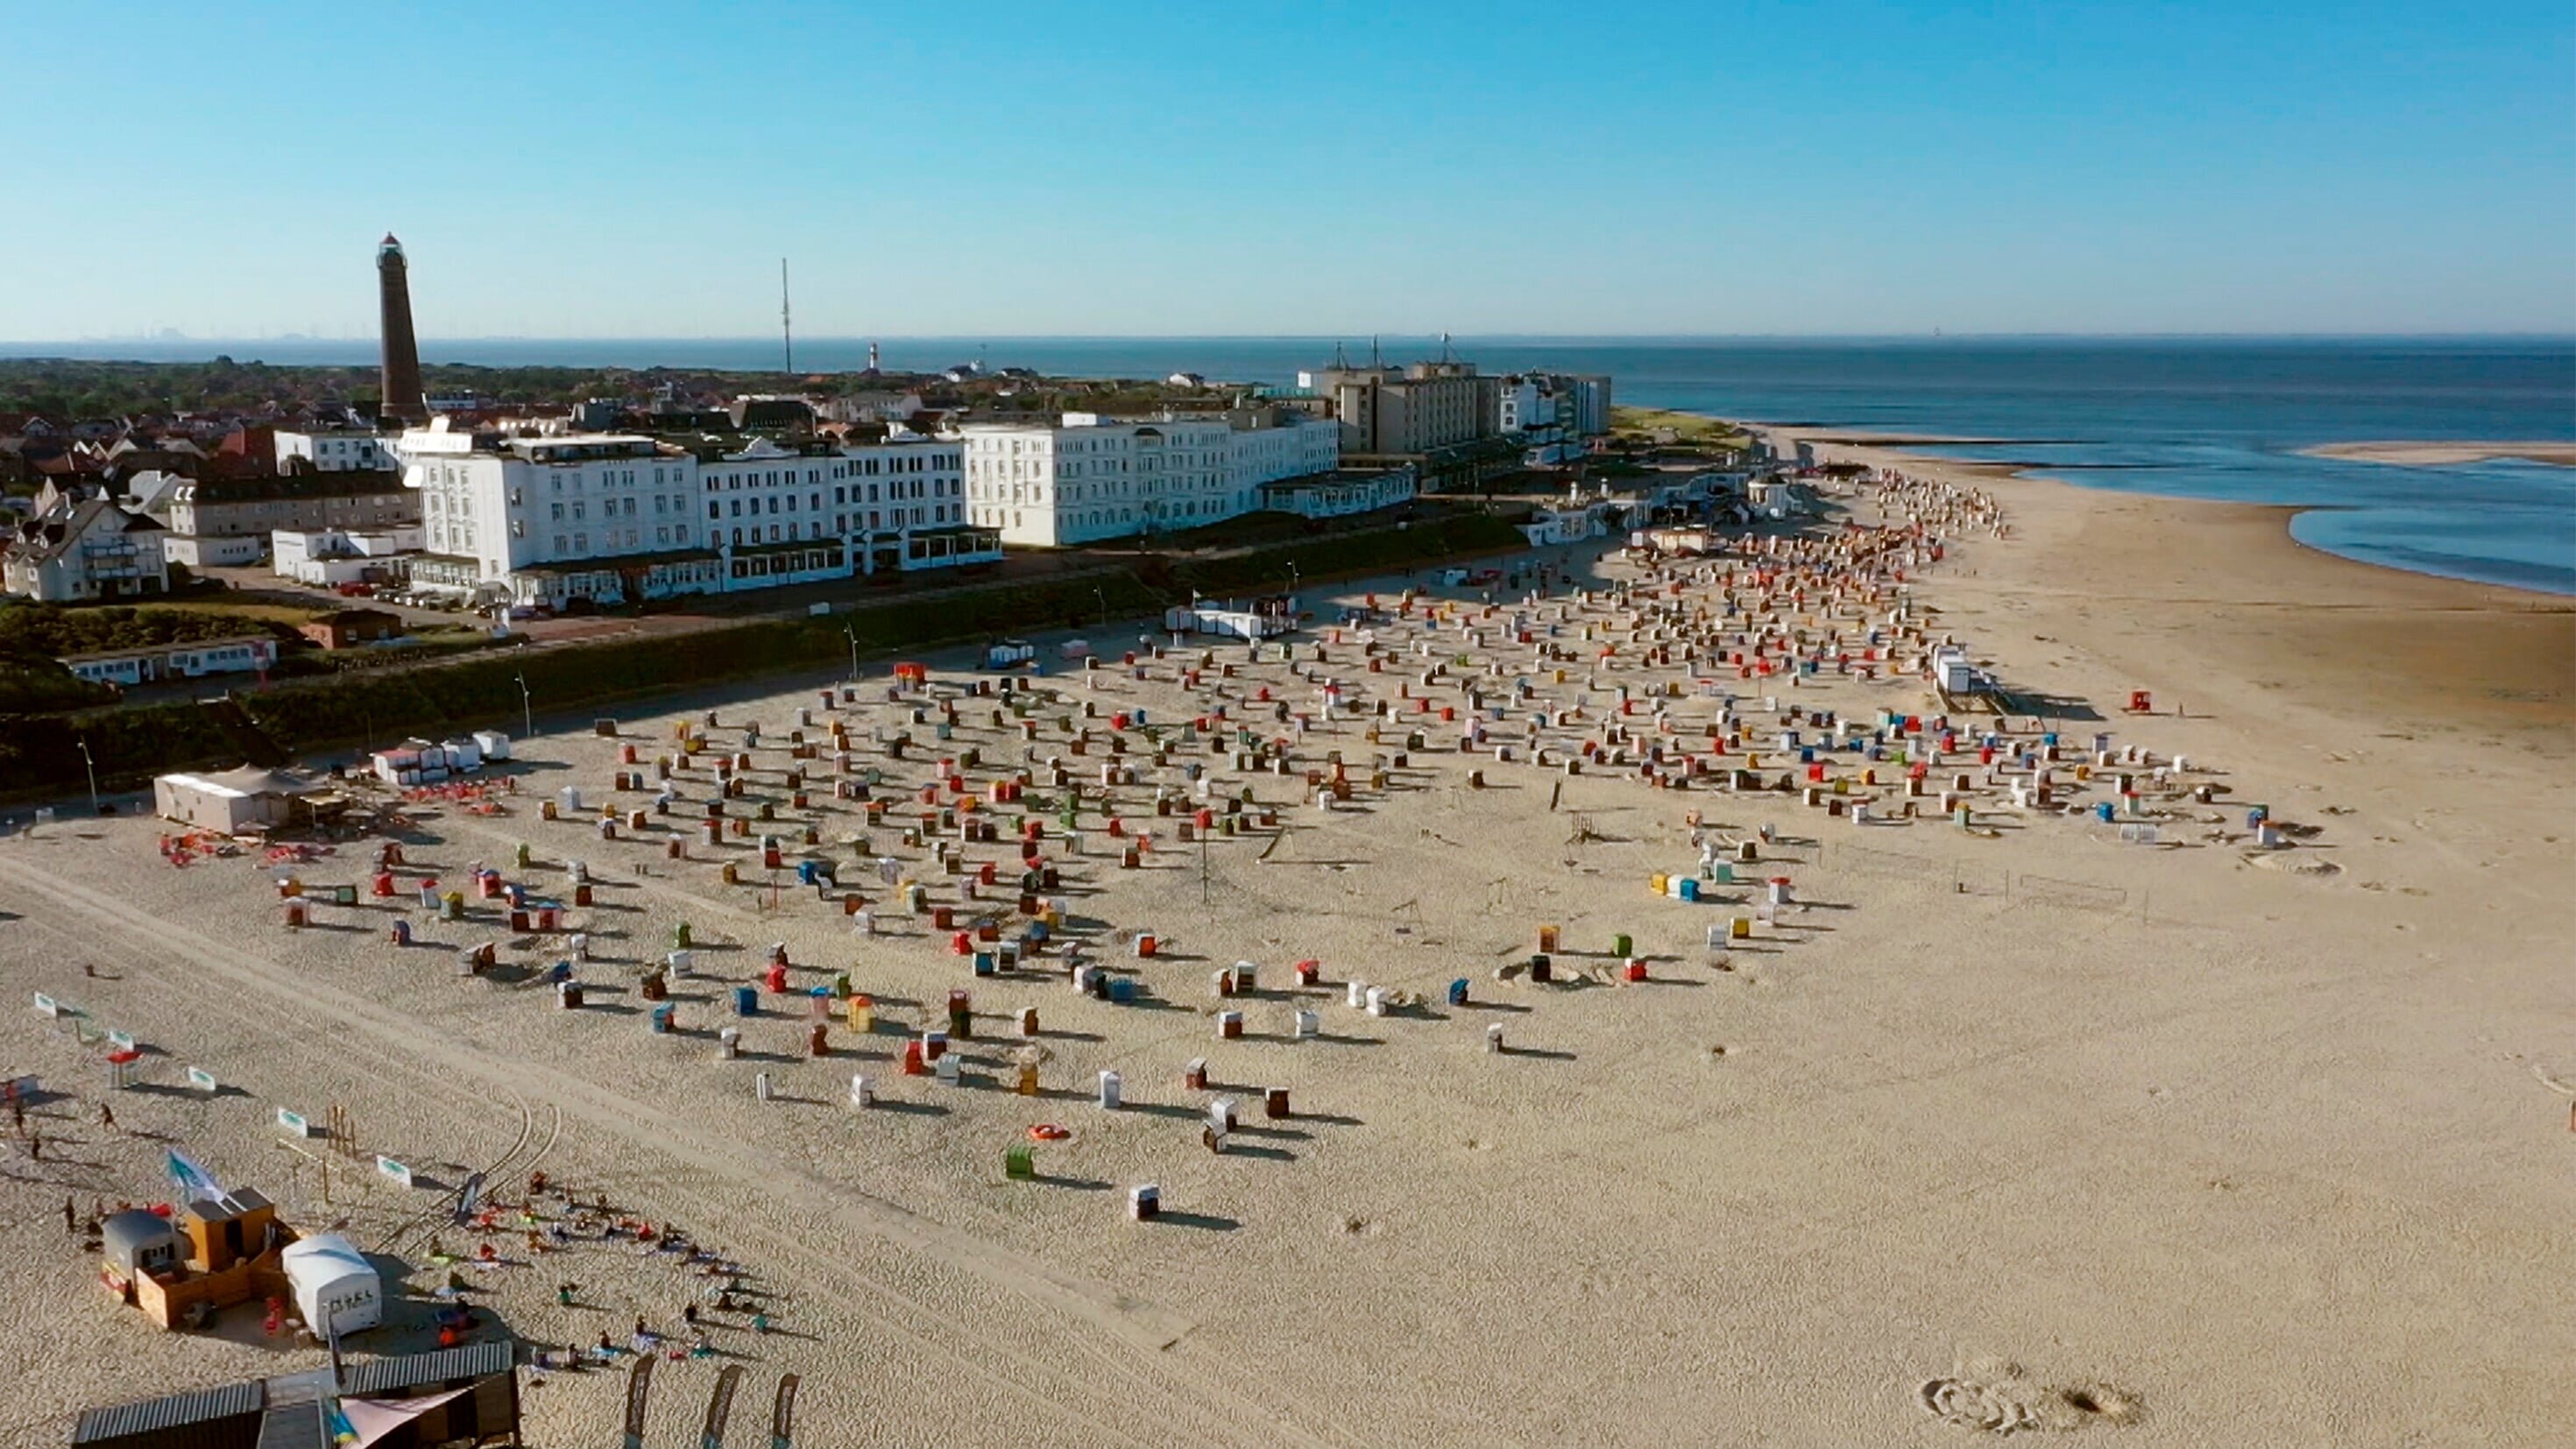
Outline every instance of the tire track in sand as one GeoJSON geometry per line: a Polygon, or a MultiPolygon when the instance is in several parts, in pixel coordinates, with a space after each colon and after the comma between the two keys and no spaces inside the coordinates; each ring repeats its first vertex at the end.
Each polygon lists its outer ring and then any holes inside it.
{"type": "Polygon", "coordinates": [[[1172,1439],[1251,1444],[1354,1442],[1281,1396],[1261,1404],[1221,1387],[1217,1369],[1181,1347],[1193,1324],[1148,1302],[925,1218],[897,1204],[746,1157],[687,1121],[539,1063],[508,1061],[448,1040],[362,996],[313,979],[61,877],[21,863],[9,882],[108,927],[377,1040],[386,1050],[422,1058],[493,1088],[558,1104],[562,1111],[639,1151],[671,1159],[772,1199],[791,1198],[806,1220],[834,1219],[897,1248],[1043,1305],[1157,1359],[1117,1353],[1081,1334],[1073,1339],[1090,1368],[1048,1369],[1001,1346],[794,1232],[762,1231],[771,1254],[799,1261],[808,1272],[840,1281],[870,1301],[874,1326],[901,1334],[932,1356],[976,1361],[989,1370],[986,1382],[1049,1413],[1078,1413],[1106,1438],[1134,1442],[1145,1425],[1168,1430],[1172,1439]]]}

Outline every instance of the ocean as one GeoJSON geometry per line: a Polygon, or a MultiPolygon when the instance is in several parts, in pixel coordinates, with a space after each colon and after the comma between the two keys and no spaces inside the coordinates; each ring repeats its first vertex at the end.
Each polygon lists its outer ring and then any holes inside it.
{"type": "MultiPolygon", "coordinates": [[[[2576,595],[2576,470],[2506,460],[2420,469],[2310,457],[2299,450],[2325,443],[2399,439],[2576,441],[2576,339],[1804,339],[1686,340],[1478,337],[1457,339],[1454,350],[1489,371],[1535,368],[1613,374],[1617,401],[1768,422],[1997,440],[1989,444],[1928,450],[1963,458],[2011,462],[2034,474],[2130,492],[2297,506],[2292,534],[2316,548],[2384,566],[2576,595]]],[[[1065,375],[1159,376],[1182,370],[1224,380],[1283,385],[1335,355],[1330,338],[881,339],[887,367],[930,370],[974,360],[1065,375]]],[[[423,342],[425,362],[775,368],[779,344],[766,339],[495,340],[423,342]]],[[[201,359],[221,353],[279,363],[372,361],[372,342],[294,339],[251,342],[159,341],[6,346],[0,354],[201,359]]],[[[796,344],[799,368],[836,371],[865,365],[866,339],[809,339],[796,344]]],[[[1391,362],[1438,355],[1439,339],[1386,337],[1379,345],[1391,362]]],[[[1367,358],[1370,338],[1341,341],[1354,361],[1367,358]]]]}

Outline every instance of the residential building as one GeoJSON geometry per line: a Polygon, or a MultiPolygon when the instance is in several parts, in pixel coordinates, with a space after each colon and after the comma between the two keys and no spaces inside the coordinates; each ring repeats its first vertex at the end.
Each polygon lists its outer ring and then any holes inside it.
{"type": "Polygon", "coordinates": [[[167,680],[190,679],[229,673],[265,673],[277,659],[277,641],[262,634],[65,656],[60,662],[78,678],[125,687],[167,680]]]}
{"type": "Polygon", "coordinates": [[[515,434],[454,428],[443,418],[402,435],[403,482],[421,495],[427,551],[410,566],[412,583],[523,603],[614,602],[829,580],[879,572],[998,561],[1000,539],[966,521],[960,443],[905,434],[858,446],[694,438],[685,444],[644,435],[535,430],[515,434]]]}
{"type": "Polygon", "coordinates": [[[301,472],[392,471],[396,465],[386,441],[373,431],[350,429],[299,431],[279,429],[272,433],[276,471],[284,475],[301,472]]]}
{"type": "Polygon", "coordinates": [[[104,497],[79,500],[51,495],[44,510],[18,528],[16,538],[0,549],[0,587],[12,594],[44,602],[134,598],[169,592],[162,528],[149,519],[128,514],[104,497]]]}
{"type": "Polygon", "coordinates": [[[169,560],[192,567],[256,563],[276,531],[375,531],[419,523],[421,497],[403,486],[402,475],[389,469],[328,471],[282,476],[209,476],[183,481],[167,492],[162,517],[169,530],[169,560]]]}
{"type": "Polygon", "coordinates": [[[338,650],[405,636],[407,630],[400,616],[388,610],[354,607],[323,614],[298,626],[298,633],[325,650],[338,650]]]}
{"type": "Polygon", "coordinates": [[[1557,427],[1559,398],[1549,379],[1539,375],[1523,374],[1502,378],[1498,390],[1498,424],[1500,432],[1510,435],[1521,435],[1557,427]]]}
{"type": "Polygon", "coordinates": [[[999,532],[1003,543],[1051,547],[1202,527],[1262,508],[1261,485],[1290,477],[1328,471],[1337,463],[1342,432],[1338,425],[1281,408],[1242,409],[1217,417],[1163,417],[1147,421],[1106,419],[1089,413],[1066,413],[1056,423],[979,423],[963,427],[969,519],[999,532]]]}
{"type": "Polygon", "coordinates": [[[381,529],[276,530],[270,537],[271,566],[276,575],[316,587],[335,587],[342,584],[394,582],[406,576],[411,557],[425,547],[426,531],[418,522],[381,529]]]}

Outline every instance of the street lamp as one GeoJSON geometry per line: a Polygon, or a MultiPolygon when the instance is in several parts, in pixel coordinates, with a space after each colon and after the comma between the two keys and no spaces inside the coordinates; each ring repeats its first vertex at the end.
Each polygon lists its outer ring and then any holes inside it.
{"type": "Polygon", "coordinates": [[[1109,610],[1103,589],[1096,585],[1093,591],[1100,606],[1100,617],[1102,626],[1105,627],[1109,610]]]}
{"type": "Polygon", "coordinates": [[[100,803],[96,781],[94,763],[90,749],[84,737],[76,741],[83,756],[87,777],[93,817],[98,816],[100,803]]]}
{"type": "Polygon", "coordinates": [[[523,672],[513,675],[523,695],[523,713],[524,737],[534,739],[532,707],[532,698],[523,672]]]}
{"type": "Polygon", "coordinates": [[[853,627],[845,624],[843,628],[843,633],[850,643],[851,655],[851,667],[850,678],[853,685],[858,682],[860,673],[859,658],[859,647],[853,627]]]}

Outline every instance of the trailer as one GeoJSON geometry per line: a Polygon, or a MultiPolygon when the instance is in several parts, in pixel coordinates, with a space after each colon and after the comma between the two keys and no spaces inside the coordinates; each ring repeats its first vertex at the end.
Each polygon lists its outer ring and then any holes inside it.
{"type": "Polygon", "coordinates": [[[1173,633],[1214,633],[1221,637],[1260,641],[1296,631],[1296,600],[1286,594],[1252,602],[1252,608],[1197,602],[1189,607],[1171,607],[1162,614],[1162,627],[1173,633]]]}

